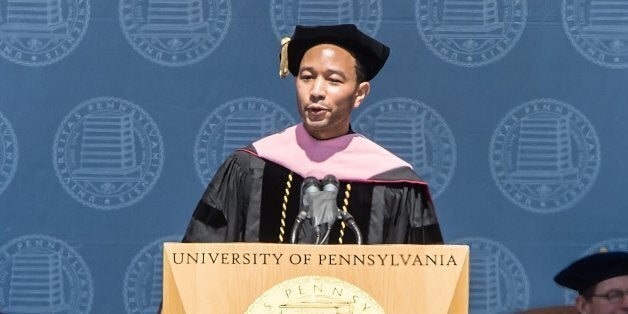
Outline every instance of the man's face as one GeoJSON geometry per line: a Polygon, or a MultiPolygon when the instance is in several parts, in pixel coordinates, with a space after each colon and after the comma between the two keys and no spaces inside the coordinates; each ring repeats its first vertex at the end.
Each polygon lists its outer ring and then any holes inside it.
{"type": "Polygon", "coordinates": [[[605,295],[612,290],[618,290],[624,293],[623,297],[618,302],[614,303],[610,302],[607,298],[594,296],[589,299],[588,300],[581,295],[578,296],[576,300],[576,306],[581,313],[598,314],[624,314],[628,313],[628,275],[608,279],[600,282],[595,286],[593,294],[596,295],[605,295]]]}
{"type": "Polygon", "coordinates": [[[356,61],[350,53],[341,47],[329,44],[322,44],[310,48],[304,55],[301,61],[298,75],[296,79],[297,104],[304,126],[310,135],[319,139],[329,139],[346,134],[349,130],[350,116],[353,109],[359,106],[368,93],[370,86],[368,82],[358,83],[356,77],[356,61]]]}

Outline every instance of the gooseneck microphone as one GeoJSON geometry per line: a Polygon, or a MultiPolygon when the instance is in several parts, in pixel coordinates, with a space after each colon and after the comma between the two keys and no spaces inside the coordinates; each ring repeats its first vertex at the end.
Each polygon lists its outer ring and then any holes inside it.
{"type": "Polygon", "coordinates": [[[302,227],[311,227],[313,234],[313,242],[316,244],[322,244],[327,243],[332,227],[337,220],[341,220],[345,222],[350,229],[354,232],[357,244],[362,244],[362,236],[358,226],[353,217],[350,213],[338,209],[336,201],[339,188],[339,182],[337,178],[331,174],[326,176],[320,181],[313,177],[308,177],[304,179],[301,188],[301,197],[300,210],[296,218],[291,232],[290,239],[291,243],[298,243],[298,234],[302,227]],[[307,221],[311,224],[305,226],[302,224],[307,221]]]}
{"type": "Polygon", "coordinates": [[[319,208],[315,208],[313,216],[316,217],[324,217],[318,222],[318,226],[322,225],[326,227],[325,233],[322,239],[320,239],[320,243],[327,243],[331,229],[334,223],[338,218],[338,211],[336,200],[339,188],[339,182],[334,175],[329,174],[324,177],[321,182],[322,187],[323,191],[333,194],[333,198],[331,200],[333,202],[329,208],[319,208]],[[329,211],[325,212],[326,209],[329,211]]]}
{"type": "Polygon", "coordinates": [[[301,197],[300,210],[296,218],[291,231],[290,240],[291,243],[297,243],[298,239],[297,238],[298,233],[303,223],[307,218],[314,195],[321,191],[321,185],[319,181],[314,177],[308,177],[304,179],[301,188],[301,197]]]}
{"type": "Polygon", "coordinates": [[[338,192],[339,186],[339,182],[335,176],[330,174],[329,174],[325,176],[321,182],[322,187],[324,191],[334,192],[336,195],[338,192]]]}

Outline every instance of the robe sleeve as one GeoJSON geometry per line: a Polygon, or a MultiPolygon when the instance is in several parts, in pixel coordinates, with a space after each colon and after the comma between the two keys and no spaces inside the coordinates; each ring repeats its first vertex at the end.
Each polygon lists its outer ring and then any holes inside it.
{"type": "Polygon", "coordinates": [[[382,191],[387,212],[387,216],[384,222],[385,237],[384,243],[438,244],[444,243],[433,203],[426,186],[410,185],[412,186],[402,185],[404,186],[385,187],[382,191]]]}
{"type": "Polygon", "coordinates": [[[410,226],[408,238],[408,243],[421,244],[443,244],[443,239],[439,224],[437,219],[435,207],[427,190],[427,186],[420,190],[422,191],[417,192],[420,196],[420,201],[415,204],[409,212],[410,218],[410,226]]]}
{"type": "Polygon", "coordinates": [[[242,231],[246,223],[246,208],[248,207],[251,182],[251,173],[249,169],[251,155],[241,151],[237,151],[227,158],[218,170],[207,187],[192,216],[182,242],[227,242],[242,241],[242,231]]]}

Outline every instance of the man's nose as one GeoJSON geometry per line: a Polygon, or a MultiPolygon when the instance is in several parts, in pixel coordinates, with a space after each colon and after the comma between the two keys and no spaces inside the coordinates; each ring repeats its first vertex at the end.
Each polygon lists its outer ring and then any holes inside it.
{"type": "Polygon", "coordinates": [[[313,100],[317,100],[324,99],[325,95],[324,80],[320,78],[317,78],[313,83],[310,92],[310,96],[313,100]]]}

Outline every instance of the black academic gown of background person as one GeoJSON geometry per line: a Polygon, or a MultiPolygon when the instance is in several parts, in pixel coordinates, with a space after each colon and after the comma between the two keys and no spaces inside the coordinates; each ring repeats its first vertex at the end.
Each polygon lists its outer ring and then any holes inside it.
{"type": "MultiPolygon", "coordinates": [[[[340,183],[337,201],[338,208],[352,214],[361,231],[365,244],[399,243],[435,244],[442,243],[442,236],[427,184],[419,179],[407,163],[361,135],[352,133],[330,140],[320,141],[312,138],[300,124],[253,143],[252,146],[237,151],[230,156],[217,171],[198,204],[184,236],[183,242],[252,242],[289,243],[291,230],[300,207],[301,197],[301,185],[305,177],[312,176],[321,179],[328,174],[336,176],[340,183]]],[[[356,243],[355,235],[347,228],[336,222],[330,234],[329,243],[356,243]]]]}

